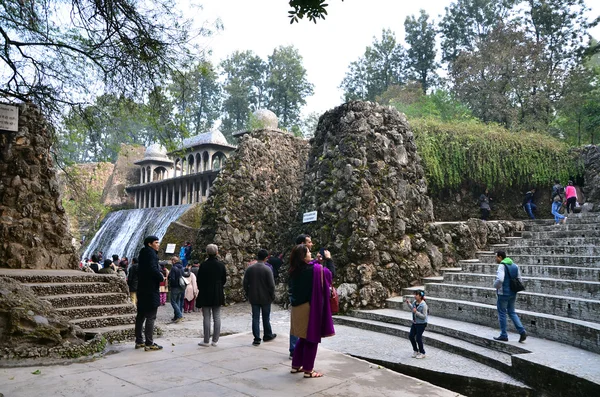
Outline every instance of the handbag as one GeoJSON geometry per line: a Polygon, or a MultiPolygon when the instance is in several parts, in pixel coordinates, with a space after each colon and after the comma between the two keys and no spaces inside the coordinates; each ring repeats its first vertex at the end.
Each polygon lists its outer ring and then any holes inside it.
{"type": "Polygon", "coordinates": [[[186,278],[182,276],[179,279],[179,286],[184,289],[186,289],[188,284],[189,284],[189,280],[186,278]]]}
{"type": "MultiPolygon", "coordinates": [[[[339,311],[339,296],[335,288],[336,287],[331,286],[328,293],[331,312],[331,314],[337,314],[339,311]]],[[[324,267],[322,267],[321,278],[323,287],[325,287],[324,278],[324,267]]]]}
{"type": "Polygon", "coordinates": [[[525,288],[521,281],[517,278],[511,278],[510,273],[506,264],[504,264],[505,268],[505,274],[508,275],[509,281],[509,287],[511,291],[517,293],[521,291],[525,290],[525,288]]]}

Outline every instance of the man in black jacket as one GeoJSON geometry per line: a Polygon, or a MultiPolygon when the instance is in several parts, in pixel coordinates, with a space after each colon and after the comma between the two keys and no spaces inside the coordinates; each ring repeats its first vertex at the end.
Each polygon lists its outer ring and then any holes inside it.
{"type": "Polygon", "coordinates": [[[243,287],[252,308],[252,329],[254,338],[253,345],[257,346],[261,344],[260,331],[260,316],[262,311],[263,326],[264,336],[263,340],[267,342],[275,339],[276,334],[272,333],[272,329],[270,323],[270,316],[271,304],[275,298],[275,286],[273,273],[270,268],[265,265],[265,261],[268,256],[268,252],[262,248],[258,253],[256,262],[246,269],[243,280],[243,287]]]}
{"type": "Polygon", "coordinates": [[[164,279],[159,267],[158,255],[157,255],[160,244],[159,239],[155,236],[147,236],[144,241],[144,246],[141,250],[138,257],[138,267],[137,312],[135,328],[135,335],[136,339],[135,346],[136,349],[144,347],[145,351],[161,350],[162,347],[153,342],[154,325],[156,318],[157,310],[160,305],[159,285],[164,279]],[[144,335],[141,333],[145,321],[144,335]]]}

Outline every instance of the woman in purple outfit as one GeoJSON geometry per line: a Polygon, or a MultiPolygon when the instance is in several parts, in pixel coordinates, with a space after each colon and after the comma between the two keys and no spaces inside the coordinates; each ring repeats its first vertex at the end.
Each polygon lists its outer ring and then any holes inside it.
{"type": "Polygon", "coordinates": [[[299,244],[292,250],[290,268],[291,310],[291,328],[290,333],[300,338],[296,345],[293,355],[291,373],[298,373],[303,372],[305,378],[318,378],[324,375],[319,372],[313,370],[318,347],[322,337],[332,336],[335,334],[331,312],[329,297],[332,280],[332,274],[328,269],[317,263],[311,263],[312,258],[309,248],[303,244],[299,244]]]}

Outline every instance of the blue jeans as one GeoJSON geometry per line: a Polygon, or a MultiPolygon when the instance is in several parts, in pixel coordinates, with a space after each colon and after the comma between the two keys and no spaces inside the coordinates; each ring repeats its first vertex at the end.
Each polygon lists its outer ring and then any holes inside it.
{"type": "Polygon", "coordinates": [[[552,205],[552,214],[554,215],[555,219],[555,223],[558,224],[561,220],[565,218],[566,217],[558,213],[562,205],[562,203],[560,202],[553,202],[552,205]]]}
{"type": "Polygon", "coordinates": [[[508,338],[507,329],[507,313],[513,322],[519,334],[525,333],[525,329],[520,321],[518,316],[515,311],[516,294],[514,295],[498,295],[497,300],[497,306],[499,323],[501,332],[500,337],[504,338],[508,338]]]}
{"type": "Polygon", "coordinates": [[[535,211],[537,207],[536,206],[534,203],[526,203],[524,206],[525,209],[530,219],[535,219],[535,217],[533,213],[533,211],[535,211]]]}
{"type": "Polygon", "coordinates": [[[297,343],[299,339],[298,337],[290,334],[289,349],[290,355],[293,355],[297,343]]]}
{"type": "Polygon", "coordinates": [[[255,341],[261,341],[260,334],[260,316],[262,311],[263,329],[264,336],[267,340],[272,338],[272,329],[270,323],[270,318],[271,304],[262,305],[258,304],[252,304],[252,330],[255,341]]]}
{"type": "Polygon", "coordinates": [[[426,354],[423,346],[422,336],[426,328],[427,324],[418,324],[412,323],[409,335],[409,339],[415,352],[419,352],[422,354],[426,354]]]}
{"type": "Polygon", "coordinates": [[[174,319],[177,319],[183,317],[182,312],[183,305],[182,304],[184,294],[184,290],[180,288],[171,288],[171,304],[174,310],[174,319]]]}

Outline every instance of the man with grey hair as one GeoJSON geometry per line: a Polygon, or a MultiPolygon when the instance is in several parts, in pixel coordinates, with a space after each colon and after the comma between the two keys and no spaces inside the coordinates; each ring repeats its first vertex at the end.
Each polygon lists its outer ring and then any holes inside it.
{"type": "Polygon", "coordinates": [[[206,248],[208,259],[201,264],[198,270],[197,285],[199,290],[199,294],[196,303],[197,308],[202,308],[203,318],[203,341],[198,344],[201,346],[209,346],[210,336],[211,314],[212,314],[214,325],[212,336],[212,346],[217,346],[219,338],[221,325],[220,310],[220,306],[225,305],[224,288],[227,278],[225,265],[217,259],[218,251],[217,245],[213,244],[209,244],[206,248]]]}

